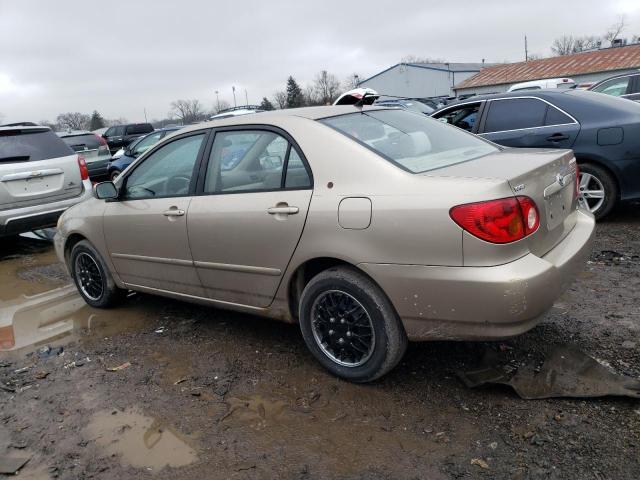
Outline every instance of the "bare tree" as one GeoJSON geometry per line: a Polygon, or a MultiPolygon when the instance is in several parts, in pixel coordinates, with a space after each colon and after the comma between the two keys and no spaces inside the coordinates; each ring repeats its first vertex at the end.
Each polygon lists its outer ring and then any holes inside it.
{"type": "Polygon", "coordinates": [[[203,108],[199,100],[195,99],[189,100],[184,100],[181,99],[171,102],[171,110],[170,114],[174,114],[178,118],[182,120],[183,124],[188,124],[202,120],[205,115],[203,108]]]}
{"type": "Polygon", "coordinates": [[[222,100],[218,102],[218,104],[214,107],[213,112],[213,114],[216,114],[220,112],[229,108],[230,108],[230,103],[224,100],[222,100]]]}
{"type": "Polygon", "coordinates": [[[568,55],[574,53],[574,45],[575,41],[572,35],[562,35],[564,36],[555,39],[552,44],[551,49],[554,55],[561,56],[568,55]]]}
{"type": "Polygon", "coordinates": [[[129,123],[127,119],[123,117],[118,117],[120,118],[110,119],[105,119],[105,126],[108,127],[117,125],[121,125],[129,123]]]}
{"type": "Polygon", "coordinates": [[[600,47],[602,40],[599,36],[584,36],[582,37],[576,37],[574,40],[574,48],[573,46],[574,53],[577,53],[583,51],[595,49],[600,47]]]}
{"type": "Polygon", "coordinates": [[[336,76],[327,72],[326,70],[321,70],[316,76],[312,87],[319,105],[329,105],[336,99],[339,94],[340,88],[340,84],[336,76]]]}
{"type": "Polygon", "coordinates": [[[626,15],[620,15],[615,23],[610,26],[607,31],[603,36],[604,40],[606,40],[611,45],[616,38],[620,35],[627,25],[627,19],[626,15]]]}
{"type": "Polygon", "coordinates": [[[346,78],[342,86],[343,90],[347,91],[359,87],[360,77],[357,73],[353,73],[346,78]]]}
{"type": "Polygon", "coordinates": [[[56,119],[58,126],[63,129],[78,130],[85,130],[89,128],[91,118],[89,115],[78,112],[66,112],[68,113],[59,114],[56,119]]]}
{"type": "Polygon", "coordinates": [[[418,63],[416,64],[425,63],[446,63],[446,60],[440,58],[430,57],[422,57],[414,55],[406,55],[401,59],[401,63],[418,63]]]}
{"type": "Polygon", "coordinates": [[[0,115],[0,124],[3,122],[4,116],[1,112],[0,115]]]}
{"type": "Polygon", "coordinates": [[[284,91],[277,91],[274,95],[274,100],[276,105],[278,109],[283,109],[287,107],[287,93],[284,91]]]}

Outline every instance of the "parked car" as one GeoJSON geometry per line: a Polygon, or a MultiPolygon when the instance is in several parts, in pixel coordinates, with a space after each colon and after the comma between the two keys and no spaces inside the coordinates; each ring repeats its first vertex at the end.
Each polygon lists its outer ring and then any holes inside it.
{"type": "Polygon", "coordinates": [[[533,90],[548,89],[573,89],[577,86],[574,80],[569,78],[555,78],[551,79],[547,79],[531,81],[514,84],[507,90],[508,92],[533,90]]]}
{"type": "Polygon", "coordinates": [[[317,360],[332,373],[359,383],[383,376],[401,360],[408,340],[488,339],[512,336],[530,330],[568,286],[590,253],[595,221],[590,213],[577,207],[575,158],[570,150],[506,149],[430,118],[395,108],[332,106],[278,111],[189,126],[150,148],[114,182],[97,184],[95,198],[63,214],[55,240],[57,254],[67,265],[83,299],[92,306],[102,308],[116,304],[129,289],[227,308],[299,323],[306,344],[317,360]],[[251,145],[231,168],[225,168],[225,150],[238,138],[251,145]]]}
{"type": "Polygon", "coordinates": [[[88,131],[75,131],[57,132],[57,135],[69,146],[76,152],[82,155],[86,162],[89,173],[91,179],[98,179],[107,175],[108,166],[111,159],[111,155],[106,141],[103,137],[88,131]]]}
{"type": "Polygon", "coordinates": [[[398,99],[377,100],[373,103],[376,105],[390,107],[397,107],[411,111],[424,114],[429,115],[435,111],[435,109],[428,105],[418,100],[407,98],[396,98],[398,99]]]}
{"type": "Polygon", "coordinates": [[[630,100],[640,101],[640,71],[636,72],[619,75],[605,79],[594,84],[588,89],[591,91],[616,96],[630,100]]]}
{"type": "Polygon", "coordinates": [[[159,129],[147,135],[134,140],[129,146],[125,148],[123,155],[112,160],[107,167],[107,175],[113,180],[139,156],[156,143],[167,135],[178,130],[183,127],[170,127],[159,129]]]}
{"type": "Polygon", "coordinates": [[[358,87],[342,93],[332,104],[336,106],[341,105],[371,105],[381,96],[374,90],[367,87],[358,87]]]}
{"type": "Polygon", "coordinates": [[[122,147],[126,147],[135,139],[154,131],[153,126],[149,123],[137,123],[135,124],[116,125],[108,128],[103,135],[108,144],[110,151],[112,154],[122,147]]]}
{"type": "Polygon", "coordinates": [[[265,111],[258,106],[252,105],[247,105],[245,106],[232,107],[221,111],[216,114],[211,116],[208,120],[218,120],[220,119],[249,114],[262,112],[265,111]]]}
{"type": "Polygon", "coordinates": [[[67,208],[91,196],[91,184],[85,160],[70,148],[47,127],[27,122],[0,126],[0,237],[16,235],[28,231],[55,226],[59,216],[67,208]]]}
{"type": "Polygon", "coordinates": [[[581,174],[580,185],[580,202],[598,218],[606,216],[619,200],[631,200],[640,198],[640,105],[613,97],[580,90],[544,90],[542,91],[517,92],[475,97],[464,102],[459,102],[434,112],[432,116],[499,144],[511,147],[533,147],[573,149],[579,165],[581,174]]]}

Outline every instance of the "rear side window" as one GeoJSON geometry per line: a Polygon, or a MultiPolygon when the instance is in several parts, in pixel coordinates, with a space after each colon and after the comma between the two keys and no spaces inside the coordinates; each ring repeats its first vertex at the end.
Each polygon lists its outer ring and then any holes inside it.
{"type": "Polygon", "coordinates": [[[562,112],[556,108],[552,106],[548,106],[548,108],[545,122],[545,126],[558,125],[573,123],[573,120],[567,115],[562,112]]]}
{"type": "Polygon", "coordinates": [[[430,118],[401,110],[375,110],[366,112],[349,114],[327,118],[320,121],[367,147],[398,166],[413,173],[419,173],[475,159],[500,150],[494,145],[475,136],[430,118]]]}
{"type": "Polygon", "coordinates": [[[148,124],[134,124],[136,125],[131,125],[127,126],[126,131],[126,135],[142,134],[149,133],[153,131],[153,129],[152,125],[148,124]]]}
{"type": "Polygon", "coordinates": [[[62,137],[62,141],[74,150],[74,151],[79,152],[87,150],[92,150],[97,149],[101,146],[99,139],[93,134],[85,134],[81,135],[62,137]]]}
{"type": "Polygon", "coordinates": [[[490,102],[490,106],[484,129],[484,133],[539,127],[544,125],[547,106],[545,102],[532,98],[518,98],[514,99],[508,99],[494,100],[490,102]]]}
{"type": "Polygon", "coordinates": [[[620,96],[626,94],[631,77],[623,77],[619,78],[615,78],[605,82],[593,88],[592,91],[598,92],[614,96],[620,96]]]}
{"type": "Polygon", "coordinates": [[[27,161],[36,161],[67,156],[74,154],[73,150],[68,146],[54,133],[48,129],[28,129],[22,130],[12,130],[0,131],[0,163],[27,161]]]}

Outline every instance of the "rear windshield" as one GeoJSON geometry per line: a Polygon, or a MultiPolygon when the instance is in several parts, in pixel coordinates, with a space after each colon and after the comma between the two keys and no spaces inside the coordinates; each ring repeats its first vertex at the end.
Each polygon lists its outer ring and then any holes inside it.
{"type": "Polygon", "coordinates": [[[366,146],[398,166],[413,173],[419,173],[474,159],[500,150],[496,146],[473,135],[423,115],[400,110],[380,110],[349,114],[319,120],[349,137],[366,146]]]}
{"type": "Polygon", "coordinates": [[[27,129],[23,130],[18,129],[10,130],[0,131],[0,163],[27,161],[35,161],[68,156],[74,153],[72,149],[68,146],[54,133],[48,129],[27,129]]]}
{"type": "Polygon", "coordinates": [[[154,130],[151,124],[134,124],[136,125],[131,125],[127,126],[126,130],[126,134],[128,135],[133,134],[140,134],[149,133],[153,131],[154,130]]]}
{"type": "Polygon", "coordinates": [[[95,150],[99,148],[101,144],[97,136],[93,134],[84,134],[82,135],[68,136],[62,137],[63,142],[69,146],[75,151],[95,150]]]}

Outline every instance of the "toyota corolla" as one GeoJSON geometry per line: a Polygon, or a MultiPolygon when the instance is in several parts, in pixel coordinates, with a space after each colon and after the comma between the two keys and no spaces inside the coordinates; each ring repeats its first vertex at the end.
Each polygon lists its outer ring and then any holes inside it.
{"type": "Polygon", "coordinates": [[[124,300],[128,289],[261,315],[299,324],[308,349],[323,366],[336,375],[358,383],[373,380],[390,371],[401,359],[408,341],[495,339],[518,335],[534,327],[583,267],[594,232],[594,216],[578,207],[576,160],[571,150],[506,149],[454,127],[407,111],[379,107],[337,106],[274,111],[186,127],[149,149],[113,182],[97,184],[93,198],[64,212],[59,222],[55,246],[87,304],[104,309],[124,300]]]}

